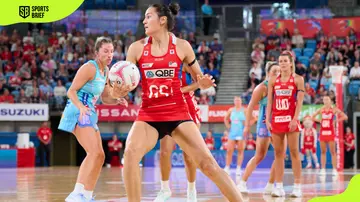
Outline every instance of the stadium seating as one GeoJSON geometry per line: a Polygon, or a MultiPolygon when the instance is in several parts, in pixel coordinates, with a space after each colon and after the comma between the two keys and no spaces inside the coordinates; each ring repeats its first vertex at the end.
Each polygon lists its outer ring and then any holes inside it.
{"type": "Polygon", "coordinates": [[[298,62],[299,61],[307,67],[309,67],[310,63],[310,60],[308,56],[301,56],[298,58],[298,62]]]}

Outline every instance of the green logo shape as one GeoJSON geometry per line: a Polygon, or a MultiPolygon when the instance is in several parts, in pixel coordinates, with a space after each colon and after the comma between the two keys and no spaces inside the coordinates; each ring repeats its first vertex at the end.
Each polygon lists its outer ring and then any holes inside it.
{"type": "Polygon", "coordinates": [[[3,1],[1,6],[0,19],[0,25],[3,26],[19,23],[46,23],[58,21],[68,16],[78,9],[80,5],[85,1],[83,0],[60,0],[62,1],[54,0],[17,0],[15,1],[3,1]]]}
{"type": "Polygon", "coordinates": [[[30,15],[30,6],[19,6],[19,16],[25,19],[26,18],[30,15]]]}
{"type": "Polygon", "coordinates": [[[359,201],[360,192],[359,194],[360,186],[360,174],[356,174],[358,175],[353,176],[348,185],[347,189],[342,193],[337,195],[331,196],[325,196],[319,197],[309,200],[309,202],[346,202],[359,201]]]}

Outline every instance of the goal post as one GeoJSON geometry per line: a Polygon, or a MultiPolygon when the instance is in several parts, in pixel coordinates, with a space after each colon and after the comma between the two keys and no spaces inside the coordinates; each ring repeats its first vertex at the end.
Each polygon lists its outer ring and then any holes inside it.
{"type": "MultiPolygon", "coordinates": [[[[329,68],[332,79],[332,83],[335,85],[336,89],[336,105],[339,110],[344,111],[343,106],[343,91],[342,78],[344,66],[330,66],[329,68]]],[[[338,123],[334,125],[336,125],[335,131],[336,137],[335,142],[336,140],[336,146],[337,166],[337,170],[341,172],[344,168],[344,127],[343,122],[335,122],[338,123]]]]}

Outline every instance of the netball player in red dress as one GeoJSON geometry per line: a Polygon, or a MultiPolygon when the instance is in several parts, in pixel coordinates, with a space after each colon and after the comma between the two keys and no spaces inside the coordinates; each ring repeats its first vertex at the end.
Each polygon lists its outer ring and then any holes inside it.
{"type": "Polygon", "coordinates": [[[195,55],[191,46],[187,41],[177,38],[168,31],[174,28],[175,17],[178,12],[179,8],[178,4],[162,5],[156,4],[151,6],[146,10],[144,22],[145,32],[149,37],[145,39],[134,42],[129,48],[127,55],[127,60],[135,64],[137,63],[142,76],[141,84],[143,89],[142,102],[137,119],[134,123],[128,135],[124,157],[124,180],[127,196],[129,202],[140,202],[141,198],[141,183],[139,163],[142,157],[154,147],[158,139],[160,139],[166,134],[170,134],[175,141],[182,149],[195,163],[200,170],[213,181],[229,201],[242,201],[241,194],[232,180],[219,166],[206,146],[199,130],[196,125],[191,119],[187,104],[181,91],[180,67],[183,62],[188,65],[193,78],[196,78],[200,88],[208,88],[214,85],[211,77],[202,75],[199,65],[196,61],[195,55]]]}
{"type": "Polygon", "coordinates": [[[318,170],[320,167],[316,153],[317,143],[317,132],[315,128],[314,127],[313,121],[311,116],[305,116],[303,119],[303,123],[304,127],[302,131],[301,132],[301,139],[300,137],[301,142],[300,144],[301,152],[305,155],[307,160],[307,164],[306,168],[312,168],[312,166],[311,157],[314,161],[315,165],[318,170]]]}
{"type": "MultiPolygon", "coordinates": [[[[160,202],[165,201],[171,197],[172,193],[170,189],[169,182],[171,167],[171,155],[173,150],[175,146],[175,141],[169,136],[164,136],[160,141],[160,159],[161,181],[161,189],[156,198],[154,202],[160,202]]],[[[200,129],[200,110],[195,99],[194,91],[199,88],[199,84],[195,82],[187,86],[186,76],[189,71],[189,67],[187,65],[183,65],[181,85],[182,86],[181,90],[183,93],[186,100],[191,118],[200,129]]],[[[191,161],[190,157],[183,151],[183,156],[185,164],[185,168],[188,181],[187,197],[187,201],[190,202],[197,201],[197,197],[195,184],[196,176],[196,166],[193,161],[191,161]]]]}
{"type": "Polygon", "coordinates": [[[327,145],[328,143],[332,160],[333,171],[332,173],[335,177],[338,174],[336,168],[337,158],[336,160],[335,141],[335,130],[334,119],[337,115],[337,121],[340,122],[348,119],[347,115],[343,112],[337,108],[332,106],[332,102],[329,96],[324,96],[323,99],[324,106],[315,112],[312,116],[314,121],[320,123],[320,132],[319,137],[321,153],[321,167],[320,174],[325,175],[326,173],[326,160],[327,145]],[[320,115],[321,119],[319,121],[316,117],[320,115]]]}
{"type": "Polygon", "coordinates": [[[280,68],[280,75],[271,77],[268,86],[268,102],[266,114],[266,124],[270,132],[271,130],[273,144],[275,152],[275,159],[274,164],[276,172],[275,178],[276,186],[272,193],[273,196],[282,197],[286,195],[283,187],[284,163],[285,135],[287,136],[287,141],[289,146],[292,163],[292,167],[294,175],[294,189],[291,195],[294,197],[301,197],[302,194],[301,189],[301,162],[299,154],[299,124],[298,117],[302,106],[304,94],[304,81],[302,77],[294,73],[295,71],[294,58],[290,52],[283,52],[278,59],[280,68]]]}

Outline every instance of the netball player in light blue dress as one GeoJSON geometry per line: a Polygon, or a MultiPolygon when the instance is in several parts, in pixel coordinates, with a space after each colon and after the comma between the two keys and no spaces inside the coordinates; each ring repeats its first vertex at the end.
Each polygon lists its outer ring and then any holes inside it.
{"type": "MultiPolygon", "coordinates": [[[[280,71],[280,68],[276,62],[268,62],[265,67],[266,75],[266,80],[264,81],[255,88],[252,94],[251,100],[249,104],[247,109],[244,133],[249,133],[251,123],[253,118],[252,114],[255,106],[259,104],[259,113],[257,123],[257,130],[256,151],[255,156],[249,161],[247,165],[244,173],[240,182],[238,186],[242,193],[248,193],[246,182],[252,173],[258,165],[265,157],[268,150],[271,139],[271,135],[266,126],[265,120],[266,120],[267,94],[268,78],[278,75],[280,71]]],[[[274,169],[272,165],[269,181],[265,188],[265,194],[271,194],[274,187],[275,175],[274,169]]]]}
{"type": "Polygon", "coordinates": [[[114,48],[111,39],[103,37],[99,37],[96,42],[95,47],[96,59],[88,62],[80,67],[67,93],[69,99],[62,115],[58,129],[74,134],[82,147],[83,147],[87,154],[80,167],[74,191],[64,200],[70,202],[86,202],[94,200],[92,194],[99,176],[105,158],[99,129],[97,125],[98,118],[95,109],[95,104],[100,96],[104,104],[118,104],[118,98],[123,97],[124,93],[128,91],[126,86],[117,84],[113,87],[106,85],[108,82],[107,77],[109,70],[108,66],[111,62],[113,58],[113,52],[114,48]]]}
{"type": "Polygon", "coordinates": [[[234,104],[235,106],[229,109],[225,117],[224,122],[226,127],[229,131],[226,159],[226,165],[224,169],[229,175],[230,173],[230,165],[232,161],[233,152],[234,152],[235,145],[237,145],[237,163],[236,174],[239,175],[241,174],[241,166],[242,164],[246,140],[243,132],[244,128],[245,118],[245,109],[242,105],[242,103],[241,98],[236,96],[234,99],[234,104]]]}

